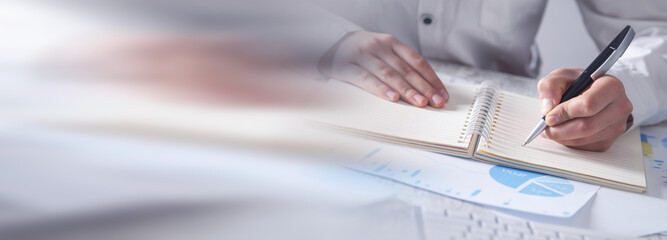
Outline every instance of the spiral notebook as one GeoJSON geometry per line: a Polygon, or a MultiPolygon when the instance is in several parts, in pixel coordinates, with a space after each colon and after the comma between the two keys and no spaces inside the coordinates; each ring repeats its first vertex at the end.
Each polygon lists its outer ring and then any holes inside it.
{"type": "Polygon", "coordinates": [[[329,81],[317,99],[315,110],[308,115],[307,119],[318,125],[344,132],[373,138],[385,141],[429,150],[437,152],[462,156],[493,163],[562,177],[629,191],[642,192],[646,189],[645,173],[638,129],[630,131],[619,138],[610,149],[604,152],[592,152],[569,148],[547,139],[539,137],[526,146],[520,146],[541,116],[538,99],[501,91],[497,85],[491,82],[486,82],[479,86],[453,83],[445,83],[451,98],[443,109],[419,108],[400,102],[395,103],[381,99],[355,87],[338,81],[329,81]]]}

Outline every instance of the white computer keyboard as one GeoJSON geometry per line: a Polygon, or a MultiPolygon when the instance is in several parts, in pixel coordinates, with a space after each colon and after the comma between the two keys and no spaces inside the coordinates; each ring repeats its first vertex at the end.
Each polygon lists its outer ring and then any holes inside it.
{"type": "Polygon", "coordinates": [[[581,229],[565,227],[549,224],[538,223],[511,218],[507,218],[490,215],[482,215],[464,211],[447,210],[439,212],[421,210],[421,238],[429,240],[436,239],[534,239],[548,240],[550,239],[569,240],[582,240],[613,239],[635,239],[637,238],[619,236],[613,235],[581,229]]]}

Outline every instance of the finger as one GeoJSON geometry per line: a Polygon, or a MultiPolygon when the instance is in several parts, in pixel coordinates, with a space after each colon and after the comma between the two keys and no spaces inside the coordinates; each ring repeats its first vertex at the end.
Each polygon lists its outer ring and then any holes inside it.
{"type": "Polygon", "coordinates": [[[541,111],[544,116],[555,107],[560,101],[562,95],[569,86],[575,81],[578,76],[583,71],[580,69],[557,69],[552,72],[543,78],[539,81],[537,86],[540,97],[541,103],[541,111]]]}
{"type": "MultiPolygon", "coordinates": [[[[613,142],[616,138],[624,133],[626,127],[624,122],[620,121],[605,128],[601,131],[596,134],[574,139],[566,140],[553,140],[563,145],[571,147],[576,147],[592,145],[599,143],[603,143],[609,141],[613,142]]],[[[550,134],[549,132],[545,131],[548,137],[550,134]]]]}
{"type": "Polygon", "coordinates": [[[411,66],[420,75],[432,85],[443,97],[445,102],[447,102],[449,98],[449,94],[444,85],[430,65],[422,56],[406,45],[397,40],[392,44],[392,49],[397,56],[398,56],[411,66]]]}
{"type": "MultiPolygon", "coordinates": [[[[590,137],[599,135],[604,131],[616,125],[621,125],[625,126],[625,121],[617,116],[614,116],[614,111],[610,109],[612,108],[611,104],[608,110],[607,109],[599,116],[584,118],[578,118],[557,126],[547,128],[545,131],[545,135],[550,139],[557,141],[566,141],[590,137]],[[610,119],[616,119],[611,121],[610,119]]],[[[621,129],[619,131],[623,131],[626,129],[621,129]]]]}
{"type": "Polygon", "coordinates": [[[547,125],[554,126],[565,122],[575,118],[592,116],[598,113],[613,101],[621,96],[625,96],[622,84],[616,78],[601,78],[595,81],[594,81],[590,88],[581,95],[571,99],[557,106],[547,114],[546,119],[547,125]]]}
{"type": "Polygon", "coordinates": [[[550,139],[557,140],[568,140],[580,138],[596,134],[606,128],[613,124],[616,124],[620,121],[625,122],[625,120],[629,114],[620,111],[620,103],[611,103],[597,114],[590,117],[582,117],[573,119],[558,125],[547,128],[549,129],[547,135],[550,139]]]}
{"type": "Polygon", "coordinates": [[[355,64],[349,64],[344,71],[345,73],[340,80],[344,81],[363,89],[368,92],[386,100],[394,102],[399,100],[400,96],[396,91],[392,89],[384,83],[373,74],[369,72],[361,67],[355,64]]]}
{"type": "Polygon", "coordinates": [[[386,63],[372,55],[364,54],[358,58],[357,64],[367,71],[372,73],[380,80],[385,83],[390,87],[398,92],[403,100],[417,107],[423,107],[427,105],[428,101],[425,97],[418,93],[406,80],[402,78],[398,72],[386,63]]]}
{"type": "Polygon", "coordinates": [[[429,99],[429,106],[436,108],[440,108],[445,105],[445,101],[441,94],[437,92],[437,91],[432,85],[413,69],[413,68],[400,58],[394,54],[394,52],[389,49],[389,51],[383,51],[375,55],[394,68],[403,78],[407,80],[409,84],[419,91],[424,96],[429,99]]]}

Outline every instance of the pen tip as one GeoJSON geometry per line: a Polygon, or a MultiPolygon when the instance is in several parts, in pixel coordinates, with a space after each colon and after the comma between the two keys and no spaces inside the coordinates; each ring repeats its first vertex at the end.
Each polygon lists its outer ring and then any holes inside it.
{"type": "Polygon", "coordinates": [[[528,143],[524,143],[520,146],[524,146],[528,143]]]}

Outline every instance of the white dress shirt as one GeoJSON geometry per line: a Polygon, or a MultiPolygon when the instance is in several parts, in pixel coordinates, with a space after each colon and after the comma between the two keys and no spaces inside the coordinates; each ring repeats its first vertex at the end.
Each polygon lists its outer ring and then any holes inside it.
{"type": "MultiPolygon", "coordinates": [[[[434,59],[530,77],[537,77],[541,59],[535,43],[535,36],[540,25],[546,4],[546,0],[365,0],[315,0],[319,5],[344,19],[346,23],[340,24],[350,31],[361,30],[391,34],[426,57],[434,59]],[[355,23],[357,27],[350,27],[349,22],[355,23]]],[[[667,1],[647,0],[624,1],[618,0],[580,0],[578,4],[583,16],[585,26],[599,48],[603,48],[627,25],[631,25],[637,33],[636,37],[626,53],[610,72],[623,82],[628,96],[634,107],[635,126],[656,123],[667,119],[667,35],[667,1]]],[[[330,34],[335,38],[340,38],[345,34],[330,34]]]]}

